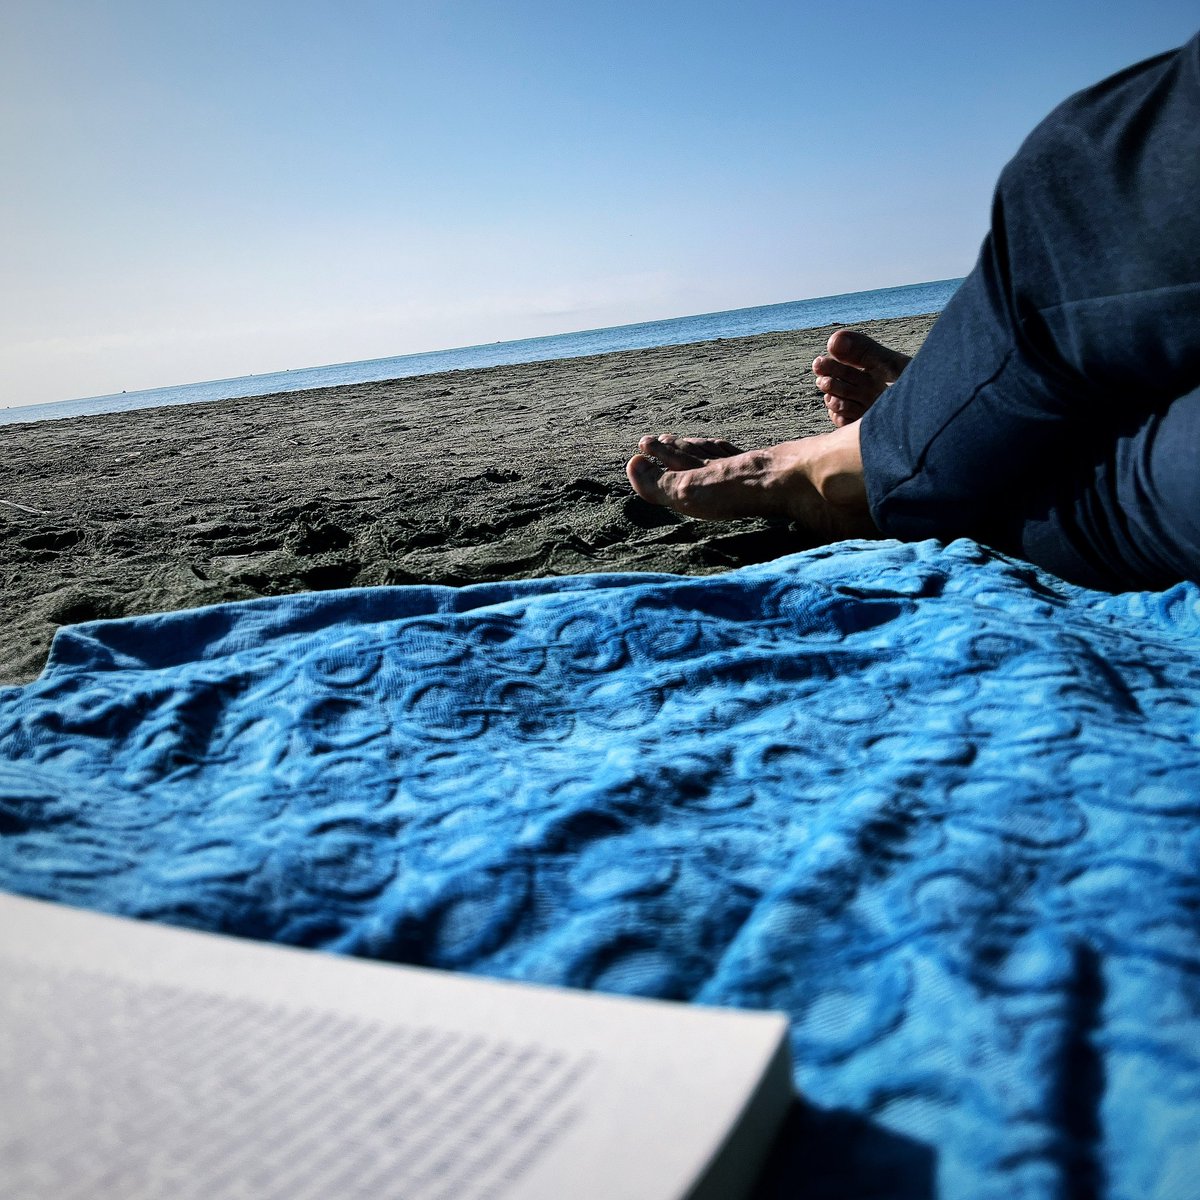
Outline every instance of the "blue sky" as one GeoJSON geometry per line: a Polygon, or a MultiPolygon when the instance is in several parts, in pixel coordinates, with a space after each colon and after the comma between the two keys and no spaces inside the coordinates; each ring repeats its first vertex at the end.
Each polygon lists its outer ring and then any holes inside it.
{"type": "Polygon", "coordinates": [[[734,3],[423,0],[419,3],[129,0],[7,0],[0,15],[0,271],[0,404],[18,405],[582,329],[957,276],[969,271],[985,227],[994,178],[1028,131],[1058,100],[1116,69],[1185,41],[1200,23],[1194,0],[1148,0],[1120,6],[1070,0],[734,3]]]}

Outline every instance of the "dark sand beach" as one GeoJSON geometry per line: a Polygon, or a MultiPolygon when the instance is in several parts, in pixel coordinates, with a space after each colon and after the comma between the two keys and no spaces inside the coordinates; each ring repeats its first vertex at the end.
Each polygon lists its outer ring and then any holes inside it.
{"type": "MultiPolygon", "coordinates": [[[[833,327],[285,394],[2,427],[0,510],[0,684],[24,683],[39,674],[58,625],[307,590],[409,583],[463,584],[490,580],[603,571],[652,570],[705,575],[807,548],[807,539],[785,522],[700,523],[649,506],[631,494],[622,469],[641,434],[668,431],[724,436],[747,448],[830,428],[810,367],[833,327]]],[[[912,316],[857,326],[910,355],[920,346],[935,318],[912,316]]]]}

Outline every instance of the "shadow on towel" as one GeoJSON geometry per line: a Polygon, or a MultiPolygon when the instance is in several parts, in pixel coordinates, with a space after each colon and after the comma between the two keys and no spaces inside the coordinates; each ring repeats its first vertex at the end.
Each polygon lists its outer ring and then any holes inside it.
{"type": "Polygon", "coordinates": [[[824,1110],[796,1099],[790,1109],[753,1195],[753,1200],[874,1200],[935,1200],[936,1153],[929,1145],[883,1128],[859,1114],[841,1109],[824,1110]]]}

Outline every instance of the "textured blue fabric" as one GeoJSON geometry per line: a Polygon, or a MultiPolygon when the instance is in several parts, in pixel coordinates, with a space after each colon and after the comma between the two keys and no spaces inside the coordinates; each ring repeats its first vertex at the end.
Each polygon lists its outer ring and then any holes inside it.
{"type": "Polygon", "coordinates": [[[844,1148],[826,1138],[812,1152],[852,1178],[868,1127],[931,1153],[940,1196],[1196,1196],[1200,1175],[1200,589],[1113,596],[1082,590],[963,541],[950,544],[848,543],[715,577],[608,575],[462,588],[402,587],[288,597],[62,629],[41,680],[0,692],[0,886],[38,897],[257,938],[520,979],[790,1012],[798,1089],[816,1107],[862,1118],[844,1148]]]}

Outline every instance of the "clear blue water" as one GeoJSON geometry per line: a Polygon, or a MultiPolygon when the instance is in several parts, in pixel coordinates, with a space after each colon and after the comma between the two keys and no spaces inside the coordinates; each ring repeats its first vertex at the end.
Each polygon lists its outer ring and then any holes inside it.
{"type": "Polygon", "coordinates": [[[580,357],[617,351],[686,344],[765,333],[940,312],[963,280],[953,279],[608,328],[446,350],[51,403],[0,409],[0,424],[30,422],[137,409],[288,392],[494,366],[580,357]]]}

